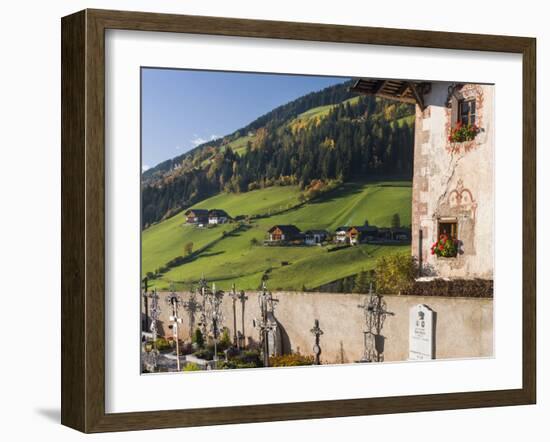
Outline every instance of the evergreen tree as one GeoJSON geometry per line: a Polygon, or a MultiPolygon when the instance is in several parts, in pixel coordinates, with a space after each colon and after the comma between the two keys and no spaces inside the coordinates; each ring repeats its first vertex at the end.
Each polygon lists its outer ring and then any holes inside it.
{"type": "Polygon", "coordinates": [[[397,228],[401,227],[401,223],[399,214],[398,213],[394,213],[391,220],[391,227],[393,228],[397,228]]]}

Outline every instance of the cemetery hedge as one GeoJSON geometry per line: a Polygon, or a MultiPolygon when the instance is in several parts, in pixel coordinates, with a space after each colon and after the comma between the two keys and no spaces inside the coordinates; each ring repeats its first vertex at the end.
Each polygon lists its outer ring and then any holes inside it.
{"type": "Polygon", "coordinates": [[[415,281],[408,287],[401,291],[401,295],[430,296],[457,297],[493,298],[493,280],[477,279],[458,279],[448,280],[439,278],[427,281],[415,281]]]}

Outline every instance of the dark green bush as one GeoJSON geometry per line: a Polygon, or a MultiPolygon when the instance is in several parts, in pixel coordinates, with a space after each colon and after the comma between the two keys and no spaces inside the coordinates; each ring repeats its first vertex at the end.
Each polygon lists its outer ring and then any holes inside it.
{"type": "Polygon", "coordinates": [[[160,337],[156,339],[155,345],[157,350],[161,351],[171,349],[171,345],[169,341],[165,338],[164,337],[160,337]]]}
{"type": "Polygon", "coordinates": [[[375,268],[375,272],[376,292],[384,294],[397,294],[402,293],[412,285],[417,274],[417,267],[415,259],[411,255],[405,254],[395,254],[393,255],[385,255],[378,258],[375,268]]]}
{"type": "Polygon", "coordinates": [[[184,372],[196,371],[200,371],[201,369],[201,368],[198,364],[191,362],[187,363],[183,369],[184,372]]]}
{"type": "Polygon", "coordinates": [[[203,335],[200,329],[198,328],[197,328],[194,333],[192,338],[192,342],[199,348],[204,348],[204,346],[205,344],[203,335]]]}
{"type": "Polygon", "coordinates": [[[232,341],[229,334],[229,330],[225,328],[222,333],[222,335],[218,344],[218,350],[221,351],[228,349],[232,345],[232,341]]]}
{"type": "Polygon", "coordinates": [[[429,296],[467,297],[483,298],[493,298],[493,280],[475,279],[457,279],[445,280],[440,278],[427,281],[416,281],[408,288],[401,293],[406,295],[429,296]]]}

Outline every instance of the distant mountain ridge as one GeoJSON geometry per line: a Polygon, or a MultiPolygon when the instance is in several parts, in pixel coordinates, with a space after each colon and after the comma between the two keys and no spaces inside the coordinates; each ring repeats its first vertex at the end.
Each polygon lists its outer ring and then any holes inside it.
{"type": "Polygon", "coordinates": [[[266,113],[239,130],[218,139],[200,145],[190,151],[162,163],[142,173],[142,223],[144,227],[170,216],[206,198],[221,192],[237,193],[277,185],[299,185],[309,196],[326,185],[333,186],[356,178],[365,179],[395,178],[410,179],[412,175],[414,106],[353,94],[349,89],[353,81],[347,81],[316,92],[310,93],[266,113]]]}
{"type": "Polygon", "coordinates": [[[315,107],[339,103],[355,95],[349,89],[354,81],[348,81],[329,87],[317,92],[312,92],[287,103],[277,107],[254,120],[250,123],[225,137],[221,137],[201,144],[186,152],[171,159],[162,162],[142,173],[142,179],[146,179],[152,177],[155,173],[168,171],[181,162],[185,158],[191,156],[198,151],[209,146],[220,146],[225,138],[233,136],[239,133],[248,133],[266,125],[270,121],[276,121],[288,118],[294,117],[310,109],[315,107]]]}

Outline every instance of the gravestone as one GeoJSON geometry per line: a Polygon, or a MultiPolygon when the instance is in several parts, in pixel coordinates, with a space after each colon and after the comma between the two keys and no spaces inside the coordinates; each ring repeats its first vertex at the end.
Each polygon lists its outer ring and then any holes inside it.
{"type": "Polygon", "coordinates": [[[434,312],[424,304],[419,304],[410,308],[409,315],[409,360],[429,360],[434,359],[434,312]]]}

